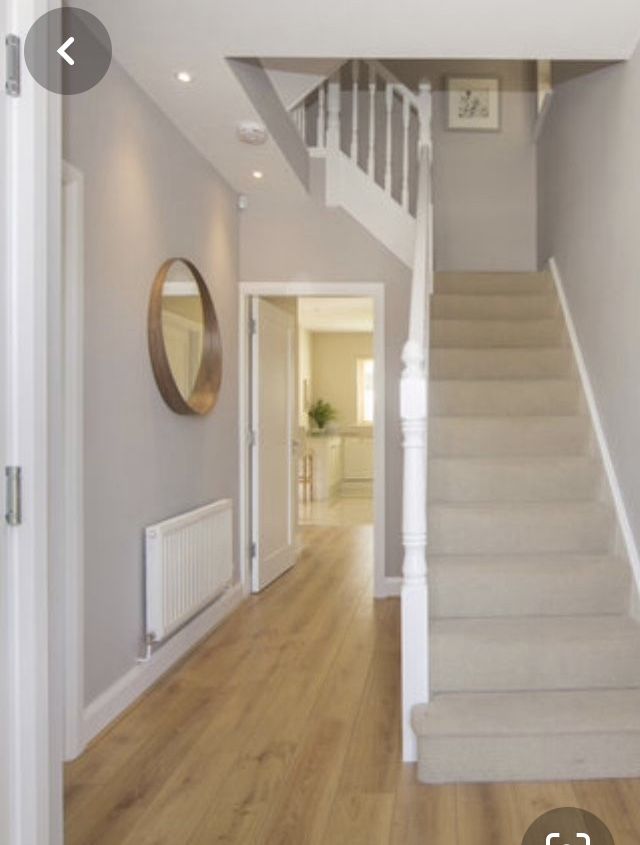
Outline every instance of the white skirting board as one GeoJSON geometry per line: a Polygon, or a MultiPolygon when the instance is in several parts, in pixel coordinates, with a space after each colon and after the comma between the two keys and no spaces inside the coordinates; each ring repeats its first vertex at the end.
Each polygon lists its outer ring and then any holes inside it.
{"type": "Polygon", "coordinates": [[[376,596],[378,598],[399,597],[401,595],[402,583],[402,576],[385,576],[383,586],[384,592],[380,595],[376,596]]]}
{"type": "Polygon", "coordinates": [[[85,708],[83,719],[83,740],[85,744],[91,741],[138,699],[145,692],[216,627],[224,621],[230,613],[238,607],[245,596],[241,584],[232,587],[218,600],[202,612],[158,649],[147,662],[137,664],[85,708]]]}
{"type": "Polygon", "coordinates": [[[548,265],[557,291],[587,404],[606,474],[623,540],[638,590],[640,591],[640,558],[621,489],[606,438],[595,396],[563,285],[562,278],[556,260],[552,256],[548,265]]]}

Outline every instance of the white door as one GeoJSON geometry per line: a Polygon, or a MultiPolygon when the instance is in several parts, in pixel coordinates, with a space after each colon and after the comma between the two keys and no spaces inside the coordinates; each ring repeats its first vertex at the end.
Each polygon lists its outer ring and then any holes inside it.
{"type": "MultiPolygon", "coordinates": [[[[0,497],[1,512],[0,545],[0,762],[0,804],[0,842],[10,842],[9,817],[9,766],[5,763],[10,759],[9,732],[10,717],[9,704],[9,651],[7,552],[8,529],[4,516],[6,508],[4,493],[4,468],[6,464],[6,417],[8,412],[5,368],[4,363],[0,366],[0,466],[2,490],[0,497]]],[[[0,188],[0,363],[7,360],[6,304],[7,282],[7,239],[7,196],[4,187],[0,188]]],[[[7,150],[7,110],[6,95],[0,98],[0,162],[6,162],[7,150]]],[[[4,183],[5,170],[3,166],[1,183],[4,183]]]]}
{"type": "MultiPolygon", "coordinates": [[[[49,659],[58,645],[50,627],[49,594],[57,595],[50,581],[47,484],[48,466],[48,394],[47,371],[49,333],[48,314],[49,297],[59,282],[59,235],[54,233],[60,196],[60,98],[53,98],[33,80],[21,59],[19,96],[9,96],[0,81],[0,341],[0,608],[0,841],[9,845],[59,845],[62,841],[61,769],[57,764],[56,685],[50,684],[49,659]],[[4,518],[7,502],[4,490],[6,464],[21,468],[23,481],[22,518],[14,527],[8,526],[4,518]]],[[[48,0],[10,0],[0,4],[1,42],[9,32],[19,37],[21,58],[26,34],[36,18],[48,9],[48,0]]]]}
{"type": "Polygon", "coordinates": [[[294,561],[296,457],[294,436],[295,414],[295,390],[294,351],[295,329],[293,315],[256,296],[252,303],[252,310],[254,331],[252,337],[252,427],[254,434],[252,453],[252,537],[255,544],[252,562],[252,588],[254,592],[260,591],[292,566],[294,561]]]}

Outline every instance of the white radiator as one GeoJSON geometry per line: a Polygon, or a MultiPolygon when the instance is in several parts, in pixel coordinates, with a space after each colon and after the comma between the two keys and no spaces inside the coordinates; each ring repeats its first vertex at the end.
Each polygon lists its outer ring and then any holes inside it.
{"type": "Polygon", "coordinates": [[[146,630],[148,641],[158,642],[165,639],[226,590],[233,580],[233,513],[231,500],[221,500],[204,507],[148,527],[146,531],[146,630]]]}

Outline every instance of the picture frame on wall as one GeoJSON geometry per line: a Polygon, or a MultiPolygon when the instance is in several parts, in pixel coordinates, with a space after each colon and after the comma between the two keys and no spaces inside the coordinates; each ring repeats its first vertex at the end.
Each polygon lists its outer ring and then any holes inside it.
{"type": "Polygon", "coordinates": [[[501,130],[500,79],[496,77],[447,77],[447,129],[453,131],[472,131],[497,132],[501,130]]]}

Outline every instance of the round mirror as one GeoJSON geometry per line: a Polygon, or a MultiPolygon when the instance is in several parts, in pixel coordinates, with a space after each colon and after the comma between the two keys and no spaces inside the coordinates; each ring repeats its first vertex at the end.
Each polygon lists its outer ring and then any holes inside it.
{"type": "Polygon", "coordinates": [[[169,408],[181,414],[205,414],[214,407],[219,393],[222,371],[222,350],[217,316],[206,283],[193,263],[183,258],[172,258],[163,263],[156,276],[150,297],[148,333],[151,362],[158,387],[169,408]]]}

